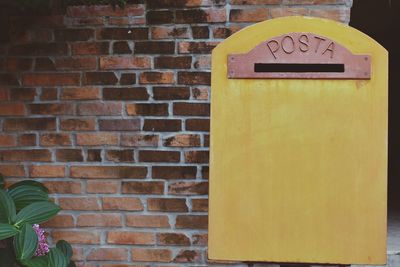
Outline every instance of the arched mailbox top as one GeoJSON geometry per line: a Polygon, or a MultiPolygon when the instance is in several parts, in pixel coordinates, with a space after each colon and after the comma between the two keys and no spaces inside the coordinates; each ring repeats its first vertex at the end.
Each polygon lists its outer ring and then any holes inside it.
{"type": "Polygon", "coordinates": [[[294,78],[343,79],[370,79],[371,67],[370,55],[354,55],[346,48],[337,42],[327,37],[307,32],[292,32],[268,39],[255,47],[247,53],[241,54],[232,54],[228,55],[228,78],[294,78]]]}

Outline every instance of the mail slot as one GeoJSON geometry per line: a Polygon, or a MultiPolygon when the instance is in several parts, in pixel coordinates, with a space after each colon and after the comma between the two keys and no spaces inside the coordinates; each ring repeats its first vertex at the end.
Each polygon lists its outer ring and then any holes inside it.
{"type": "Polygon", "coordinates": [[[384,264],[386,259],[387,162],[388,52],[374,40],[354,28],[329,20],[305,17],[287,17],[262,22],[243,29],[220,44],[213,50],[212,61],[209,229],[209,258],[213,260],[335,264],[384,264]]]}

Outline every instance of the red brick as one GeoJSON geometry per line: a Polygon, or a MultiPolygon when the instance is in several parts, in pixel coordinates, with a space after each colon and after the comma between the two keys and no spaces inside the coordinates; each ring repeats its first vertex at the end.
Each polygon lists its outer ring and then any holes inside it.
{"type": "Polygon", "coordinates": [[[201,252],[196,250],[182,250],[175,256],[174,261],[174,262],[178,262],[182,263],[189,262],[200,262],[201,260],[201,252]]]}
{"type": "Polygon", "coordinates": [[[193,39],[208,39],[210,35],[209,34],[209,28],[206,26],[192,26],[191,29],[192,29],[192,33],[193,39]]]}
{"type": "Polygon", "coordinates": [[[134,53],[137,54],[173,54],[175,50],[175,42],[167,41],[146,41],[142,42],[135,42],[134,53]]]}
{"type": "Polygon", "coordinates": [[[197,69],[202,70],[210,70],[211,68],[211,56],[205,55],[204,56],[200,56],[196,57],[196,59],[194,63],[194,67],[197,69]]]}
{"type": "MultiPolygon", "coordinates": [[[[216,38],[225,39],[241,29],[243,27],[238,25],[232,25],[234,26],[218,27],[214,28],[213,30],[213,34],[214,38],[216,38]]],[[[243,0],[245,1],[247,0],[243,0]]]]}
{"type": "Polygon", "coordinates": [[[180,153],[177,151],[156,151],[146,150],[144,151],[139,151],[139,161],[142,162],[179,162],[180,160],[180,153]]]}
{"type": "Polygon", "coordinates": [[[286,7],[284,8],[271,8],[270,10],[270,14],[272,18],[282,17],[287,16],[300,15],[305,16],[309,14],[309,9],[305,8],[291,7],[286,7]]]}
{"type": "Polygon", "coordinates": [[[101,213],[98,213],[94,214],[80,214],[77,219],[77,227],[113,227],[120,226],[122,225],[121,218],[121,214],[101,213]]]}
{"type": "Polygon", "coordinates": [[[188,211],[188,207],[186,205],[186,200],[184,199],[168,198],[151,198],[147,199],[147,205],[148,211],[169,212],[186,212],[188,211]]]}
{"type": "Polygon", "coordinates": [[[80,149],[57,149],[56,152],[56,160],[60,162],[82,162],[83,160],[82,150],[80,149]]]}
{"type": "Polygon", "coordinates": [[[135,248],[131,250],[132,254],[132,260],[135,261],[157,262],[171,262],[172,260],[172,253],[170,250],[166,249],[149,249],[139,248],[135,248]]]}
{"type": "Polygon", "coordinates": [[[162,24],[172,24],[174,21],[174,12],[172,11],[166,10],[158,11],[153,10],[149,10],[146,14],[146,18],[147,24],[151,25],[162,24]]]}
{"type": "Polygon", "coordinates": [[[77,26],[92,26],[104,25],[104,19],[101,17],[86,17],[84,18],[69,18],[68,21],[68,25],[77,26]]]}
{"type": "Polygon", "coordinates": [[[225,9],[220,9],[214,8],[212,9],[203,9],[181,10],[177,10],[176,13],[176,17],[175,21],[177,24],[202,23],[208,23],[227,22],[226,11],[225,9]]]}
{"type": "Polygon", "coordinates": [[[112,178],[137,178],[135,179],[145,178],[147,174],[147,170],[146,167],[134,166],[70,166],[71,177],[76,178],[105,178],[103,179],[112,178]]]}
{"type": "Polygon", "coordinates": [[[87,193],[95,193],[110,194],[114,194],[118,192],[119,188],[119,182],[111,181],[87,181],[87,185],[86,189],[87,193]]]}
{"type": "Polygon", "coordinates": [[[218,45],[218,42],[179,42],[178,49],[179,53],[184,54],[189,54],[187,53],[196,54],[210,54],[213,49],[218,45]]]}
{"type": "Polygon", "coordinates": [[[163,194],[164,190],[164,183],[162,182],[135,182],[131,181],[133,182],[122,182],[122,193],[125,194],[163,194]]]}
{"type": "Polygon", "coordinates": [[[192,237],[193,241],[193,245],[206,246],[207,246],[208,242],[208,235],[206,234],[194,234],[192,237]]]}
{"type": "Polygon", "coordinates": [[[80,81],[80,74],[76,73],[28,73],[22,75],[22,81],[23,85],[28,86],[48,86],[69,85],[79,85],[80,81]]]}
{"type": "Polygon", "coordinates": [[[25,173],[24,168],[22,165],[6,164],[2,164],[1,166],[0,164],[0,172],[3,176],[8,177],[25,177],[25,173]]]}
{"type": "Polygon", "coordinates": [[[92,29],[75,29],[69,28],[67,29],[55,29],[54,34],[56,42],[57,41],[87,41],[94,38],[94,30],[92,29]]]}
{"type": "Polygon", "coordinates": [[[33,101],[37,93],[35,88],[12,88],[14,89],[10,90],[10,98],[11,100],[22,101],[33,101]]]}
{"type": "Polygon", "coordinates": [[[152,1],[148,3],[148,7],[153,8],[169,8],[190,7],[194,7],[211,6],[214,1],[214,3],[223,2],[221,1],[200,0],[152,0],[152,1]]]}
{"type": "Polygon", "coordinates": [[[0,134],[0,147],[11,147],[16,146],[17,142],[16,141],[16,137],[14,135],[4,134],[0,134]]]}
{"type": "Polygon", "coordinates": [[[100,210],[101,208],[98,199],[94,197],[81,197],[77,198],[59,198],[59,206],[64,210],[74,210],[89,211],[100,210]]]}
{"type": "Polygon", "coordinates": [[[100,130],[111,131],[136,131],[140,130],[140,120],[138,119],[109,119],[107,120],[99,120],[99,128],[100,130]]]}
{"type": "Polygon", "coordinates": [[[79,145],[90,146],[111,145],[117,145],[118,141],[118,134],[114,133],[98,132],[100,133],[77,133],[76,136],[77,144],[79,145]]]}
{"type": "Polygon", "coordinates": [[[193,85],[210,85],[211,81],[211,73],[207,72],[178,72],[178,84],[193,85]]]}
{"type": "Polygon", "coordinates": [[[209,119],[188,119],[184,122],[186,123],[185,127],[187,131],[200,131],[209,132],[210,130],[210,123],[209,119]]]}
{"type": "Polygon", "coordinates": [[[61,129],[65,131],[86,131],[95,130],[95,119],[93,118],[85,118],[81,119],[61,119],[61,129]]]}
{"type": "Polygon", "coordinates": [[[57,70],[95,70],[97,66],[96,58],[90,58],[86,57],[82,58],[77,58],[68,57],[64,58],[56,58],[55,62],[55,66],[57,70]]]}
{"type": "Polygon", "coordinates": [[[97,33],[97,38],[99,39],[116,40],[144,40],[148,39],[148,28],[140,28],[136,27],[134,28],[103,28],[99,29],[97,33]]]}
{"type": "Polygon", "coordinates": [[[4,62],[5,69],[8,73],[9,72],[26,71],[31,69],[32,67],[33,60],[29,58],[6,58],[4,62]]]}
{"type": "Polygon", "coordinates": [[[65,176],[65,166],[59,165],[33,165],[29,167],[29,175],[30,177],[39,178],[45,178],[50,177],[57,178],[61,178],[65,176]]]}
{"type": "Polygon", "coordinates": [[[117,84],[118,80],[114,72],[86,72],[83,79],[83,83],[87,85],[113,85],[117,84]]]}
{"type": "Polygon", "coordinates": [[[175,82],[174,73],[172,72],[144,72],[140,74],[139,81],[142,84],[171,84],[175,82]]]}
{"type": "Polygon", "coordinates": [[[104,55],[109,54],[109,43],[107,42],[80,42],[78,43],[72,43],[71,46],[72,54],[75,55],[104,55]]]}
{"type": "Polygon", "coordinates": [[[107,150],[105,155],[107,160],[109,161],[116,162],[134,162],[134,151],[132,150],[107,150]]]}
{"type": "Polygon", "coordinates": [[[194,179],[196,178],[197,168],[196,166],[153,166],[152,169],[152,178],[155,179],[194,179]]]}
{"type": "Polygon", "coordinates": [[[185,38],[189,38],[189,33],[188,28],[184,27],[166,26],[160,26],[158,27],[152,27],[151,32],[152,39],[168,39],[185,38]]]}
{"type": "Polygon", "coordinates": [[[22,55],[33,56],[46,56],[67,55],[68,51],[68,45],[65,43],[61,43],[57,42],[47,43],[38,42],[36,43],[31,43],[14,45],[9,48],[9,54],[11,55],[24,56],[22,55]]]}
{"type": "Polygon", "coordinates": [[[114,16],[139,16],[144,14],[144,10],[143,6],[139,5],[128,5],[123,8],[116,6],[115,8],[109,5],[102,5],[84,6],[78,5],[80,6],[72,6],[68,7],[67,11],[67,15],[71,17],[80,17],[84,18],[89,17],[114,16]]]}
{"type": "Polygon", "coordinates": [[[72,215],[61,214],[59,214],[57,215],[48,221],[40,225],[43,227],[48,228],[72,228],[74,227],[74,223],[72,215]]]}
{"type": "Polygon", "coordinates": [[[136,84],[136,74],[134,73],[122,73],[120,79],[120,85],[131,85],[136,84]]]}
{"type": "Polygon", "coordinates": [[[160,57],[155,57],[154,62],[155,68],[164,69],[189,69],[191,68],[192,58],[191,56],[162,56],[160,57]]]}
{"type": "Polygon", "coordinates": [[[122,103],[114,102],[109,102],[107,103],[83,103],[78,105],[78,114],[81,115],[121,115],[122,109],[122,103]]]}
{"type": "Polygon", "coordinates": [[[192,199],[192,211],[195,212],[208,212],[208,199],[192,199]]]}
{"type": "Polygon", "coordinates": [[[173,107],[173,111],[174,115],[189,116],[209,116],[210,114],[210,105],[207,103],[174,103],[173,107]]]}
{"type": "Polygon", "coordinates": [[[47,133],[49,134],[44,134],[40,135],[40,144],[43,146],[66,146],[71,145],[71,139],[69,134],[61,133],[47,133]]]}
{"type": "Polygon", "coordinates": [[[100,60],[100,67],[101,69],[110,70],[114,69],[118,70],[125,69],[149,69],[151,66],[151,61],[150,57],[141,57],[123,56],[125,57],[119,56],[120,57],[115,56],[111,56],[109,57],[101,57],[100,60]]]}
{"type": "Polygon", "coordinates": [[[93,249],[88,255],[86,260],[105,261],[127,261],[128,257],[128,254],[127,249],[123,248],[95,248],[97,249],[93,249]]]}
{"type": "Polygon", "coordinates": [[[40,58],[36,58],[35,63],[35,71],[53,71],[56,69],[55,66],[54,61],[50,58],[46,57],[42,57],[40,58]]]}
{"type": "Polygon", "coordinates": [[[73,115],[74,113],[74,108],[73,104],[69,103],[59,103],[55,104],[30,104],[29,107],[31,114],[48,115],[73,115]]]}
{"type": "Polygon", "coordinates": [[[35,146],[36,144],[36,134],[23,134],[19,136],[19,145],[22,146],[35,146]]]}
{"type": "Polygon", "coordinates": [[[167,132],[173,132],[180,131],[181,129],[181,120],[173,119],[146,119],[144,123],[143,130],[146,131],[167,132]]]}
{"type": "Polygon", "coordinates": [[[338,8],[336,9],[316,9],[310,10],[310,14],[311,16],[325,18],[338,21],[341,22],[345,22],[347,23],[350,19],[350,9],[346,8],[338,8]]]}
{"type": "MultiPolygon", "coordinates": [[[[236,5],[268,5],[281,4],[282,0],[231,0],[231,4],[236,5]]],[[[303,0],[301,1],[295,0],[296,2],[296,3],[300,4],[301,3],[305,1],[303,0]]],[[[286,0],[284,1],[288,2],[286,0]]]]}
{"type": "Polygon", "coordinates": [[[159,137],[158,135],[154,135],[134,134],[122,134],[121,137],[121,146],[138,147],[157,147],[158,145],[159,137]]]}
{"type": "Polygon", "coordinates": [[[101,98],[100,89],[101,88],[93,87],[77,87],[75,88],[64,88],[62,91],[61,96],[61,100],[94,100],[99,99],[101,98]]]}
{"type": "Polygon", "coordinates": [[[22,103],[18,103],[2,103],[0,106],[0,116],[12,116],[25,115],[26,113],[25,105],[22,103]]]}
{"type": "Polygon", "coordinates": [[[185,154],[185,162],[190,163],[208,163],[209,161],[209,151],[185,151],[184,156],[185,154]]]}
{"type": "Polygon", "coordinates": [[[127,214],[126,217],[126,226],[131,227],[155,228],[168,228],[170,227],[168,217],[165,215],[135,215],[127,214]]]}
{"type": "Polygon", "coordinates": [[[106,100],[148,100],[149,96],[149,95],[145,87],[134,87],[132,88],[104,88],[103,91],[103,98],[106,100]]]}
{"type": "Polygon", "coordinates": [[[16,86],[20,84],[18,80],[18,78],[16,74],[12,73],[0,73],[0,85],[11,85],[16,86]]]}
{"type": "Polygon", "coordinates": [[[107,234],[107,243],[110,244],[131,245],[150,245],[155,244],[155,237],[153,233],[138,232],[116,231],[109,231],[107,234]]]}
{"type": "Polygon", "coordinates": [[[59,240],[64,240],[72,244],[100,244],[100,234],[99,232],[89,231],[81,231],[61,230],[55,230],[57,231],[52,231],[51,235],[55,243],[59,240]]]}
{"type": "Polygon", "coordinates": [[[190,98],[190,92],[188,87],[160,87],[157,86],[153,87],[153,95],[154,99],[159,100],[186,100],[190,98]]]}
{"type": "Polygon", "coordinates": [[[102,160],[101,153],[101,149],[88,149],[87,152],[87,156],[86,161],[91,162],[101,162],[102,160]]]}
{"type": "Polygon", "coordinates": [[[267,19],[268,15],[268,9],[266,8],[253,8],[251,9],[232,9],[230,12],[230,21],[233,22],[257,22],[262,21],[267,19]]]}
{"type": "Polygon", "coordinates": [[[40,99],[43,101],[57,100],[58,98],[58,93],[56,88],[43,88],[40,97],[40,99]]]}
{"type": "Polygon", "coordinates": [[[143,206],[139,198],[129,197],[104,197],[102,198],[103,206],[103,210],[112,210],[137,211],[141,211],[143,210],[143,206]]]}
{"type": "Polygon", "coordinates": [[[176,218],[176,228],[181,229],[207,229],[208,225],[208,216],[206,215],[178,215],[176,218]]]}
{"type": "Polygon", "coordinates": [[[113,54],[132,54],[133,51],[132,50],[128,43],[129,42],[123,41],[118,41],[113,43],[113,54]]]}
{"type": "Polygon", "coordinates": [[[157,244],[160,245],[168,245],[172,246],[176,245],[181,246],[190,246],[190,240],[185,234],[177,233],[158,233],[157,236],[157,244]]]}
{"type": "Polygon", "coordinates": [[[126,110],[128,115],[131,116],[167,116],[168,114],[168,104],[126,104],[126,110]]]}
{"type": "Polygon", "coordinates": [[[44,185],[49,189],[50,193],[67,194],[80,194],[81,192],[81,183],[79,182],[64,182],[58,181],[56,182],[50,181],[46,182],[44,182],[44,185]]]}
{"type": "Polygon", "coordinates": [[[4,150],[0,151],[0,157],[1,161],[30,161],[41,162],[39,161],[47,162],[51,161],[51,154],[49,150],[43,149],[37,149],[31,150],[33,149],[29,150],[4,150]]]}
{"type": "Polygon", "coordinates": [[[170,184],[168,190],[169,194],[174,195],[207,195],[208,193],[208,182],[176,182],[178,183],[174,183],[170,184]]]}
{"type": "Polygon", "coordinates": [[[197,88],[192,88],[192,94],[194,99],[199,100],[208,100],[209,98],[209,92],[208,88],[204,87],[195,87],[197,88]]]}

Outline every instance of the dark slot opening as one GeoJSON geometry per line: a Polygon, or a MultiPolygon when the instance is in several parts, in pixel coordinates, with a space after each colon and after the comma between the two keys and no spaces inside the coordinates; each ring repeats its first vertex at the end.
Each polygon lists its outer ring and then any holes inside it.
{"type": "Polygon", "coordinates": [[[321,72],[319,73],[336,72],[343,73],[345,70],[344,64],[302,64],[282,63],[254,63],[254,72],[268,72],[272,73],[283,72],[321,72]]]}

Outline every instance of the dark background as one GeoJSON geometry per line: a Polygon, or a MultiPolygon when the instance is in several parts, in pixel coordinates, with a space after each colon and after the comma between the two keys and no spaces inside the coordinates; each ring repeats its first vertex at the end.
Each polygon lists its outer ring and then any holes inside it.
{"type": "Polygon", "coordinates": [[[389,206],[389,215],[400,213],[400,40],[400,0],[354,0],[351,12],[351,18],[350,25],[364,32],[376,40],[386,48],[389,52],[389,162],[388,171],[389,183],[388,187],[389,191],[389,196],[388,200],[389,206]]]}

